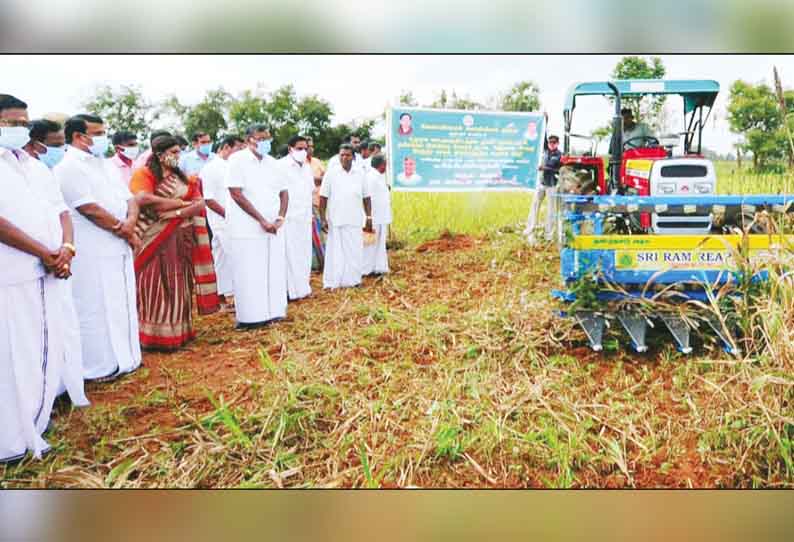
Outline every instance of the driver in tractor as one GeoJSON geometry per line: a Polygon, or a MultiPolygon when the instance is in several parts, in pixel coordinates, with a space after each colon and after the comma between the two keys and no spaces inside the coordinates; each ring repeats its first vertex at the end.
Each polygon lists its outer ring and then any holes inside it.
{"type": "Polygon", "coordinates": [[[632,110],[629,108],[624,108],[620,110],[623,118],[623,137],[624,149],[629,149],[641,147],[645,147],[649,141],[657,140],[650,129],[644,122],[637,123],[634,119],[632,110]]]}

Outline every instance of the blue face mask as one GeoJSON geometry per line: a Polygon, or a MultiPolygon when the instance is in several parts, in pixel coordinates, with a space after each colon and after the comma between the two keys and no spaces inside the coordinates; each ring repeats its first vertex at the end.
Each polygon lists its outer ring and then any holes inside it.
{"type": "Polygon", "coordinates": [[[50,169],[54,168],[63,158],[65,154],[65,147],[55,147],[47,146],[47,152],[43,154],[38,155],[41,162],[45,164],[50,169]]]}
{"type": "Polygon", "coordinates": [[[271,140],[265,140],[257,142],[257,150],[258,154],[264,156],[269,154],[271,149],[271,140]]]}
{"type": "Polygon", "coordinates": [[[105,135],[98,135],[92,137],[93,143],[90,148],[90,153],[96,157],[103,157],[107,153],[109,146],[109,138],[105,135]]]}
{"type": "Polygon", "coordinates": [[[207,156],[211,153],[212,147],[212,143],[207,143],[209,144],[204,144],[199,146],[198,151],[202,154],[206,156],[207,156]]]}

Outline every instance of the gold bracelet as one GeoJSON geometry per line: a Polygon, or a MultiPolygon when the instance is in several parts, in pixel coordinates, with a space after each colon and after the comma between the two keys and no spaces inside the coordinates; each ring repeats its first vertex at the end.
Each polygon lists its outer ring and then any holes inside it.
{"type": "Polygon", "coordinates": [[[72,252],[73,256],[76,256],[76,247],[71,243],[63,243],[62,246],[72,252]]]}

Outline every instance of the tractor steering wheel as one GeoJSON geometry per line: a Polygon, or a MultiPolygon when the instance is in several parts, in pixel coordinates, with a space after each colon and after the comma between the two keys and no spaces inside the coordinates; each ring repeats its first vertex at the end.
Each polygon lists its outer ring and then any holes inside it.
{"type": "MultiPolygon", "coordinates": [[[[659,147],[660,143],[658,138],[651,136],[638,136],[626,140],[623,144],[623,150],[625,151],[630,143],[636,141],[634,140],[639,140],[643,142],[647,142],[647,147],[659,147]]],[[[633,144],[630,148],[637,148],[643,146],[637,144],[633,144]]]]}

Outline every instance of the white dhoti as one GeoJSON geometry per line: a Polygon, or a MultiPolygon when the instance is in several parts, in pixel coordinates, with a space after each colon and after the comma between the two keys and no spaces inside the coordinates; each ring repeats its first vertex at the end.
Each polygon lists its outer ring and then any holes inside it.
{"type": "Polygon", "coordinates": [[[233,294],[233,275],[231,265],[231,258],[229,252],[229,241],[227,233],[222,230],[213,232],[211,247],[216,276],[218,295],[228,296],[233,294]]]}
{"type": "Polygon", "coordinates": [[[363,236],[362,228],[358,226],[329,226],[326,248],[325,264],[323,275],[323,288],[353,287],[361,284],[362,274],[363,236]]]}
{"type": "Polygon", "coordinates": [[[84,391],[84,376],[82,345],[79,320],[74,304],[72,288],[72,280],[60,280],[49,274],[45,279],[52,284],[53,289],[57,294],[57,298],[64,335],[64,364],[61,382],[57,391],[58,395],[67,392],[72,403],[76,406],[88,406],[89,402],[84,391]]]}
{"type": "Polygon", "coordinates": [[[132,372],[141,365],[141,355],[136,297],[136,286],[132,253],[116,256],[93,257],[85,250],[75,257],[72,264],[73,296],[80,323],[84,376],[87,380],[132,372]]]}
{"type": "Polygon", "coordinates": [[[375,243],[363,246],[363,274],[368,275],[374,273],[388,273],[389,269],[386,245],[388,234],[388,225],[373,225],[376,237],[375,243]]]}
{"type": "Polygon", "coordinates": [[[264,234],[261,238],[243,239],[231,239],[230,244],[235,296],[236,318],[239,324],[253,324],[266,322],[278,318],[285,318],[287,306],[286,257],[286,246],[283,232],[280,228],[278,234],[264,234]]]}
{"type": "Polygon", "coordinates": [[[312,260],[312,223],[311,218],[305,220],[288,218],[283,226],[286,247],[287,281],[288,299],[294,300],[306,297],[311,294],[310,279],[312,260]]]}
{"type": "Polygon", "coordinates": [[[38,458],[50,448],[42,437],[47,427],[62,374],[64,354],[62,323],[59,319],[58,294],[45,276],[37,279],[10,286],[0,287],[0,462],[20,458],[30,451],[38,458]]]}

